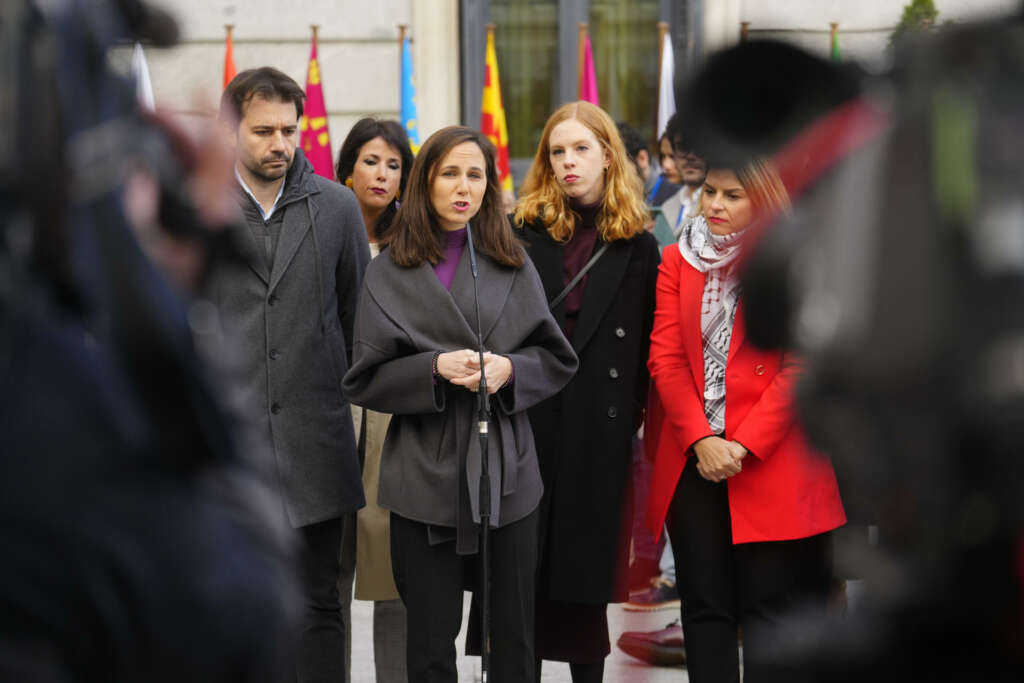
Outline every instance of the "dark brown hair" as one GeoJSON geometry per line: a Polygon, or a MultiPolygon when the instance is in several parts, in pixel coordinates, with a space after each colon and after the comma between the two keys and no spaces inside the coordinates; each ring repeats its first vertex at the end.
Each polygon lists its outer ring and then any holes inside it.
{"type": "Polygon", "coordinates": [[[261,67],[240,72],[227,85],[222,95],[220,105],[220,116],[221,120],[239,122],[243,117],[243,106],[256,97],[271,100],[279,99],[285,102],[291,101],[296,105],[297,119],[303,116],[305,95],[302,89],[291,77],[272,67],[261,67]]]}
{"type": "MultiPolygon", "coordinates": [[[[408,137],[402,125],[392,120],[384,120],[368,117],[360,120],[353,126],[342,145],[336,166],[336,178],[343,183],[352,175],[362,147],[368,142],[378,137],[382,138],[386,143],[398,151],[401,159],[401,171],[399,194],[404,194],[414,160],[408,137]]],[[[380,242],[384,240],[400,204],[397,195],[381,214],[375,226],[367,226],[380,242]]]]}
{"type": "Polygon", "coordinates": [[[470,221],[472,228],[475,249],[500,264],[517,267],[525,264],[525,252],[502,211],[502,200],[496,165],[496,154],[493,144],[482,133],[460,126],[452,126],[437,131],[422,145],[412,167],[403,200],[387,237],[380,241],[388,247],[393,261],[400,266],[415,267],[428,260],[433,266],[442,260],[444,253],[443,230],[438,223],[431,197],[431,188],[440,164],[452,148],[467,142],[475,143],[481,150],[485,159],[487,186],[478,212],[470,221]]]}

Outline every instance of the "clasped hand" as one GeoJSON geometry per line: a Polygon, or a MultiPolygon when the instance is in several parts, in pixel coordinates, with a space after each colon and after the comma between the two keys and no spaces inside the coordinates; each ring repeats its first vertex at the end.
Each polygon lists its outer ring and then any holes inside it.
{"type": "MultiPolygon", "coordinates": [[[[445,380],[474,392],[478,390],[480,379],[480,357],[478,352],[468,349],[464,349],[440,354],[437,361],[438,372],[445,380]]],[[[484,372],[486,380],[488,394],[494,394],[505,384],[512,372],[512,365],[509,359],[500,355],[485,352],[483,356],[484,362],[484,372]]]]}
{"type": "Polygon", "coordinates": [[[748,453],[747,449],[738,442],[726,440],[716,436],[710,436],[697,441],[692,448],[698,459],[697,469],[701,476],[709,481],[720,482],[739,473],[742,469],[742,460],[748,453]]]}

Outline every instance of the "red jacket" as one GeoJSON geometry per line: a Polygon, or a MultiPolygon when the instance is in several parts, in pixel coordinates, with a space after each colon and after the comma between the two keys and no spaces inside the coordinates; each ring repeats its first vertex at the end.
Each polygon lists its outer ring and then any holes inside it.
{"type": "MultiPolygon", "coordinates": [[[[740,441],[749,451],[740,473],[727,480],[733,543],[798,539],[832,530],[846,522],[831,461],[811,449],[795,417],[792,395],[798,367],[781,352],[760,350],[746,340],[741,300],[735,319],[726,369],[725,439],[740,441]]],[[[657,300],[648,366],[656,390],[647,418],[646,439],[656,455],[648,509],[648,522],[653,533],[659,534],[691,446],[702,437],[713,435],[704,413],[704,367],[700,324],[705,275],[686,263],[676,245],[665,248],[657,282],[657,300]]]]}

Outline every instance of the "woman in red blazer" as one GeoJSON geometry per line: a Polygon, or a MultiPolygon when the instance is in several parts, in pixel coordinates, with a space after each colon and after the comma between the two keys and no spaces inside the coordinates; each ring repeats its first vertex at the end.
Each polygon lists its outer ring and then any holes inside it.
{"type": "Polygon", "coordinates": [[[656,534],[666,523],[675,556],[690,679],[693,683],[739,681],[738,628],[743,630],[745,682],[754,683],[769,678],[762,661],[773,652],[785,616],[795,608],[825,604],[831,577],[829,532],[846,522],[830,461],[811,450],[795,417],[792,394],[798,366],[786,353],[757,349],[745,337],[741,297],[736,272],[749,226],[788,207],[788,196],[773,169],[766,162],[756,161],[735,170],[712,168],[706,178],[699,215],[685,227],[678,244],[665,248],[659,272],[649,365],[657,396],[648,418],[648,436],[656,452],[648,521],[656,534]]]}

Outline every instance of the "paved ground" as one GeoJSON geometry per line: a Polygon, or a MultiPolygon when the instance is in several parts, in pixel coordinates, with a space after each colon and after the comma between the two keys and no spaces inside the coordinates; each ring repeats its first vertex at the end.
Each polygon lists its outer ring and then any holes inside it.
{"type": "MultiPolygon", "coordinates": [[[[606,662],[604,680],[608,683],[684,683],[688,682],[685,668],[660,668],[648,666],[616,649],[615,642],[623,631],[644,631],[660,629],[678,615],[678,611],[664,611],[647,614],[627,612],[619,605],[610,605],[608,612],[612,644],[612,653],[606,662]]],[[[374,683],[372,639],[372,603],[353,600],[352,607],[353,636],[352,641],[352,683],[374,683]]],[[[571,681],[568,664],[545,662],[541,683],[567,683],[571,681]]],[[[459,656],[460,683],[473,683],[479,680],[480,658],[459,656]]],[[[466,618],[463,619],[464,627],[457,644],[457,652],[463,652],[466,618]]],[[[468,614],[469,597],[467,593],[465,603],[468,614]]]]}

